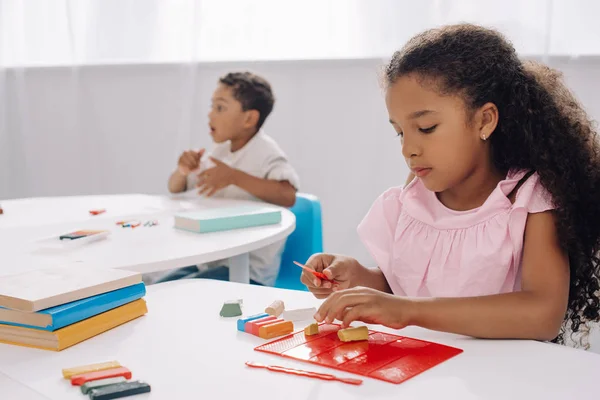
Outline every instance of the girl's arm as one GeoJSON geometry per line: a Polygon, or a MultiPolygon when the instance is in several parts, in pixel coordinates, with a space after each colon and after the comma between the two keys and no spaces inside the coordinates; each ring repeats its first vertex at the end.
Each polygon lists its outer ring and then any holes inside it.
{"type": "Polygon", "coordinates": [[[525,231],[522,267],[522,290],[518,292],[478,297],[417,299],[400,297],[367,288],[355,288],[332,293],[322,305],[315,317],[318,321],[338,319],[343,321],[345,326],[356,320],[380,324],[399,329],[409,325],[415,325],[434,330],[485,338],[504,338],[550,340],[557,336],[566,312],[569,290],[569,265],[567,253],[562,249],[558,240],[553,212],[529,214],[525,231]]]}
{"type": "Polygon", "coordinates": [[[514,338],[548,340],[554,339],[558,334],[566,312],[569,292],[569,265],[568,256],[561,247],[557,235],[554,216],[552,212],[529,214],[525,231],[522,270],[522,288],[520,292],[470,298],[438,298],[413,300],[414,306],[410,323],[430,329],[485,338],[514,338]]]}

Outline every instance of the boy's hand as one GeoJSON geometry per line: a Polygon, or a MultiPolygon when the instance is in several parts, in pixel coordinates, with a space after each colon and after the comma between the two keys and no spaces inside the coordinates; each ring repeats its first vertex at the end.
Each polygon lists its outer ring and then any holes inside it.
{"type": "Polygon", "coordinates": [[[198,151],[191,150],[183,152],[178,161],[178,172],[182,175],[187,177],[190,173],[199,167],[200,160],[204,153],[206,149],[202,149],[198,151]]]}
{"type": "Polygon", "coordinates": [[[347,327],[354,321],[360,321],[371,324],[380,324],[395,329],[401,329],[410,324],[414,314],[414,303],[412,300],[400,297],[369,288],[359,287],[355,288],[339,291],[330,295],[323,303],[315,315],[315,319],[319,322],[325,322],[330,323],[336,320],[342,321],[343,328],[347,327]]]}
{"type": "Polygon", "coordinates": [[[316,271],[325,274],[330,280],[334,280],[334,283],[321,280],[308,271],[304,271],[301,276],[301,281],[317,298],[322,299],[327,297],[333,292],[357,286],[363,279],[366,269],[356,260],[352,258],[338,255],[328,254],[315,254],[307,261],[306,265],[316,271]]]}
{"type": "Polygon", "coordinates": [[[206,170],[199,174],[199,180],[197,185],[200,189],[199,194],[204,194],[208,197],[210,197],[220,190],[234,183],[235,174],[237,173],[237,170],[218,160],[212,157],[210,159],[215,165],[215,167],[206,170]]]}

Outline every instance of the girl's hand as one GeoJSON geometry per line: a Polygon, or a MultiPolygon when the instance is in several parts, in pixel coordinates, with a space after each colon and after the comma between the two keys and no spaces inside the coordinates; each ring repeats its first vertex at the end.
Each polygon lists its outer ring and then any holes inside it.
{"type": "Polygon", "coordinates": [[[361,265],[358,261],[352,258],[338,255],[328,254],[315,254],[307,261],[306,265],[310,268],[318,272],[322,272],[328,279],[336,281],[333,283],[322,280],[316,277],[308,271],[304,271],[301,276],[301,282],[319,299],[325,298],[335,291],[346,289],[359,285],[364,279],[364,275],[368,273],[367,269],[361,265]]]}
{"type": "Polygon", "coordinates": [[[342,325],[345,329],[354,321],[361,321],[370,324],[377,324],[396,329],[400,329],[409,325],[414,313],[414,303],[409,299],[388,294],[374,289],[361,287],[356,287],[351,289],[343,290],[332,293],[323,303],[315,315],[315,319],[319,322],[331,323],[335,320],[342,321],[342,325]]]}

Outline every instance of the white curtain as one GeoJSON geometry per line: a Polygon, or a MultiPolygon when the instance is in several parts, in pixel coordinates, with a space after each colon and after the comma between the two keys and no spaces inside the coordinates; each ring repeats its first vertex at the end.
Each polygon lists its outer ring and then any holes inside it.
{"type": "Polygon", "coordinates": [[[9,67],[125,63],[153,63],[198,61],[356,58],[385,57],[417,32],[437,25],[468,21],[496,27],[508,35],[522,54],[535,55],[594,55],[600,52],[600,30],[594,19],[600,10],[600,3],[593,0],[452,0],[302,0],[46,0],[0,0],[0,65],[9,67]]]}

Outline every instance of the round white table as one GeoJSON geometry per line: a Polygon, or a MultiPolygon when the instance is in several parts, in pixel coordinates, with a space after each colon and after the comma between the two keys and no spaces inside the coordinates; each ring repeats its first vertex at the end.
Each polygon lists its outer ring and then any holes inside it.
{"type": "Polygon", "coordinates": [[[282,222],[275,225],[204,234],[181,231],[173,228],[173,215],[178,212],[221,207],[234,207],[257,203],[230,200],[201,198],[192,193],[175,197],[139,195],[91,196],[13,200],[1,202],[5,214],[0,216],[0,276],[72,262],[80,262],[85,265],[98,265],[109,268],[120,268],[145,273],[160,271],[225,259],[229,259],[231,281],[249,283],[249,252],[286,239],[295,228],[295,217],[289,209],[282,208],[282,222]],[[69,248],[49,248],[42,244],[44,238],[67,233],[79,229],[108,229],[112,233],[105,239],[69,248]],[[142,221],[142,225],[134,229],[117,226],[116,221],[131,219],[142,221]],[[89,209],[106,208],[106,213],[91,217],[89,209]],[[159,224],[151,227],[143,226],[145,221],[156,220],[159,224]]]}
{"type": "MultiPolygon", "coordinates": [[[[150,286],[146,297],[149,311],[147,315],[58,353],[15,346],[0,344],[0,372],[22,385],[50,399],[63,400],[83,398],[78,388],[74,388],[60,376],[62,368],[115,359],[132,370],[134,379],[147,381],[152,387],[152,393],[138,398],[169,399],[181,400],[202,398],[235,399],[269,399],[273,398],[322,400],[341,399],[523,399],[578,399],[596,398],[599,390],[597,374],[600,369],[600,355],[556,345],[531,341],[503,340],[481,340],[410,327],[396,332],[380,326],[370,328],[462,348],[463,353],[401,384],[397,385],[255,351],[252,349],[266,341],[236,330],[236,318],[227,319],[219,317],[219,311],[224,300],[243,298],[245,316],[260,312],[275,299],[281,299],[289,309],[316,306],[320,303],[310,293],[206,280],[183,280],[150,286]],[[252,361],[365,379],[361,387],[248,368],[243,364],[252,361]]],[[[0,399],[10,399],[12,393],[0,386],[0,399]]],[[[303,329],[310,321],[295,324],[296,329],[303,329]]]]}

